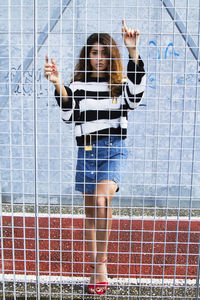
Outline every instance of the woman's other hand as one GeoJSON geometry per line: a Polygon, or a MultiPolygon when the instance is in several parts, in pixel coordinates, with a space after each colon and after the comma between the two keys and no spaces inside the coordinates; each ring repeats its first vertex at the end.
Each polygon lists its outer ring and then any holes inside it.
{"type": "Polygon", "coordinates": [[[124,42],[127,48],[128,47],[138,48],[139,44],[140,33],[139,30],[135,30],[131,28],[128,28],[126,25],[125,21],[123,19],[122,22],[122,26],[123,24],[122,31],[122,35],[124,42]]]}
{"type": "Polygon", "coordinates": [[[137,63],[138,62],[139,52],[138,48],[139,46],[139,42],[140,34],[139,30],[135,30],[127,27],[125,22],[126,21],[122,20],[122,35],[125,45],[127,48],[129,52],[130,57],[137,63]]]}
{"type": "Polygon", "coordinates": [[[46,79],[55,84],[60,84],[61,82],[60,73],[58,71],[58,66],[57,66],[55,61],[52,57],[51,59],[51,63],[49,63],[49,59],[47,55],[46,56],[45,58],[46,62],[44,68],[44,75],[46,79]]]}

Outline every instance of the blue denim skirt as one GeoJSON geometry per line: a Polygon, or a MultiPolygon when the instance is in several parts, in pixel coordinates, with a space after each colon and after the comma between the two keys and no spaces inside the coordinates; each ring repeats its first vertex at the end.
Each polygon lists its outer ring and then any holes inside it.
{"type": "Polygon", "coordinates": [[[126,147],[125,140],[117,136],[109,136],[92,143],[92,150],[88,151],[85,151],[84,146],[79,146],[78,151],[76,171],[75,182],[75,190],[79,191],[85,194],[94,194],[97,183],[103,180],[110,180],[116,182],[118,185],[118,191],[119,189],[119,185],[123,180],[125,176],[126,172],[126,163],[128,156],[128,151],[126,147]]]}

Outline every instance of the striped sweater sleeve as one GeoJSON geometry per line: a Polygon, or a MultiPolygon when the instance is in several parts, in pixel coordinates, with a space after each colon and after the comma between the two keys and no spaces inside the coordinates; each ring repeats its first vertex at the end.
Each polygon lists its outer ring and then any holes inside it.
{"type": "Polygon", "coordinates": [[[145,89],[146,81],[146,77],[144,68],[144,64],[141,58],[139,56],[139,61],[137,65],[130,59],[128,63],[127,70],[127,81],[124,87],[123,96],[124,94],[125,101],[127,104],[127,108],[130,109],[135,109],[140,104],[145,89]]]}
{"type": "Polygon", "coordinates": [[[73,96],[72,90],[69,87],[65,86],[68,96],[68,101],[62,101],[62,97],[58,94],[56,90],[55,91],[55,97],[58,104],[62,110],[62,120],[67,123],[69,123],[78,120],[79,116],[79,104],[75,100],[73,96]]]}

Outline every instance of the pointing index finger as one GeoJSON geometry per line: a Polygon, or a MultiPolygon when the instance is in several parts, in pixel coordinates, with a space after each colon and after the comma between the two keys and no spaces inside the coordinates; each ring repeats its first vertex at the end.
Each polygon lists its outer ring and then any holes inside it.
{"type": "Polygon", "coordinates": [[[48,63],[48,55],[45,56],[46,63],[48,63]]]}
{"type": "Polygon", "coordinates": [[[122,20],[122,24],[125,30],[127,30],[127,26],[126,25],[125,20],[122,20]]]}
{"type": "Polygon", "coordinates": [[[52,57],[51,61],[53,65],[56,65],[56,63],[54,59],[52,57]]]}

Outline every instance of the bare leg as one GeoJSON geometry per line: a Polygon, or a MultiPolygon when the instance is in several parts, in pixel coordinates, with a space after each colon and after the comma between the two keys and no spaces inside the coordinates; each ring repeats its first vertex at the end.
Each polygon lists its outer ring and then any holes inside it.
{"type": "Polygon", "coordinates": [[[115,182],[105,180],[98,183],[95,193],[95,197],[97,210],[96,234],[97,242],[97,254],[96,261],[98,262],[102,262],[106,259],[107,255],[107,251],[108,243],[109,238],[112,225],[112,210],[110,206],[111,201],[114,194],[117,188],[117,186],[115,182]]]}
{"type": "MultiPolygon", "coordinates": [[[[95,191],[95,200],[97,209],[96,234],[96,243],[97,247],[96,264],[94,280],[96,283],[103,282],[107,281],[107,273],[106,266],[104,262],[107,257],[107,253],[108,243],[112,225],[112,211],[110,205],[113,196],[117,189],[117,185],[115,182],[111,181],[104,180],[104,181],[99,182],[95,191]]],[[[103,291],[105,287],[97,287],[98,292],[103,291]]]]}

